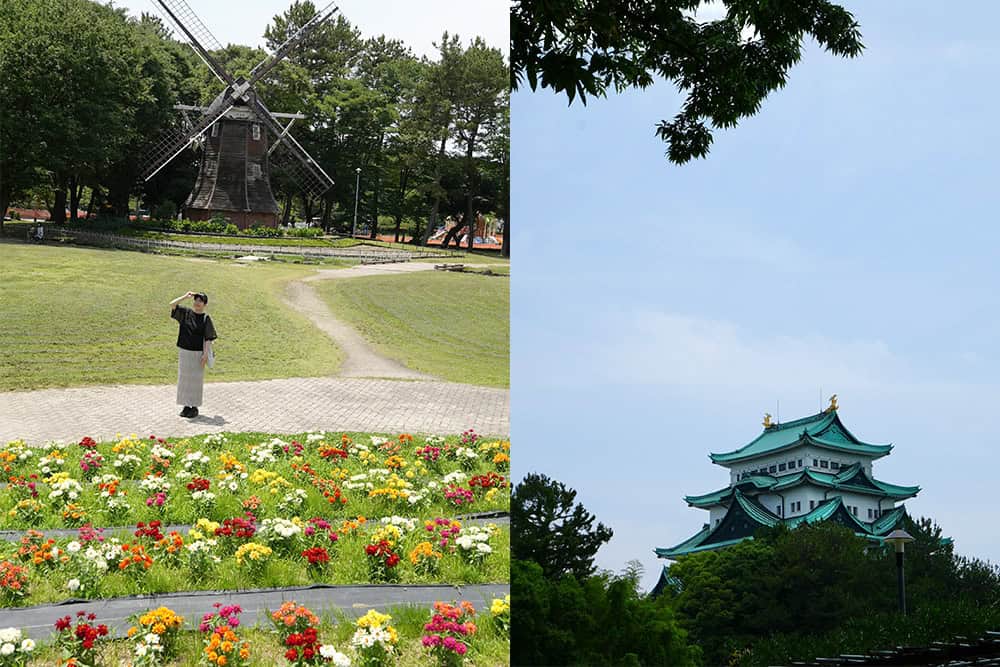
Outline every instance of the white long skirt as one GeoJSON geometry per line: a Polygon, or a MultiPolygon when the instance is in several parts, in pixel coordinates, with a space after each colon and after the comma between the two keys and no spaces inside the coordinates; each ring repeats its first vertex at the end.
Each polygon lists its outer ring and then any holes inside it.
{"type": "Polygon", "coordinates": [[[178,348],[179,359],[178,368],[177,399],[177,405],[197,407],[201,405],[203,397],[204,371],[201,365],[202,351],[192,351],[178,348]]]}

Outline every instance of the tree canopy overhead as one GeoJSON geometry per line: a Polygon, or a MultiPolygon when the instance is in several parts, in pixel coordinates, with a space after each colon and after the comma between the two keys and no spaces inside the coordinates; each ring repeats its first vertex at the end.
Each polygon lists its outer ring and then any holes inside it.
{"type": "Polygon", "coordinates": [[[655,133],[668,144],[667,157],[677,165],[707,155],[712,141],[712,128],[728,128],[757,112],[767,95],[785,84],[789,69],[800,60],[805,37],[812,37],[824,48],[837,56],[856,57],[863,49],[859,27],[852,14],[829,0],[721,0],[726,15],[716,20],[700,22],[695,13],[703,0],[515,0],[512,10],[511,35],[511,85],[515,90],[526,82],[533,91],[540,86],[586,103],[586,96],[605,96],[609,90],[618,92],[631,88],[646,88],[660,78],[673,82],[686,96],[681,109],[671,120],[660,120],[655,133]]]}

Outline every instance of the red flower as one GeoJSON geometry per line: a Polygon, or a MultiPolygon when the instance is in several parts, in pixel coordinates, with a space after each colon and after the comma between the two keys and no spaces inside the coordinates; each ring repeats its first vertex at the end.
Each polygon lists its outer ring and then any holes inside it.
{"type": "Polygon", "coordinates": [[[69,615],[58,620],[55,624],[56,629],[60,631],[65,630],[69,628],[71,624],[71,620],[69,615]]]}
{"type": "Polygon", "coordinates": [[[298,656],[298,652],[293,648],[289,648],[285,655],[286,659],[291,662],[296,660],[298,656]]]}

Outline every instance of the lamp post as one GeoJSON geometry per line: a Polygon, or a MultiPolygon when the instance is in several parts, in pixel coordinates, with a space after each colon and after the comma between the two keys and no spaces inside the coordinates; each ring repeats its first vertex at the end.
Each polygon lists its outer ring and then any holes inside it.
{"type": "Polygon", "coordinates": [[[884,538],[884,541],[893,545],[896,553],[898,592],[898,601],[900,613],[905,616],[906,614],[905,589],[904,562],[904,552],[906,543],[913,542],[914,538],[901,529],[897,529],[884,538]]]}
{"type": "Polygon", "coordinates": [[[356,236],[357,217],[359,197],[359,187],[361,168],[359,167],[355,169],[357,177],[356,180],[356,193],[354,213],[354,219],[352,229],[352,239],[356,236]]]}

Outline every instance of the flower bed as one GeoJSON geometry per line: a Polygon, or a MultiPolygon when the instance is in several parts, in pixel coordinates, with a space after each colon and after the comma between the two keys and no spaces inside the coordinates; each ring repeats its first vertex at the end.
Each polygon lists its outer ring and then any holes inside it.
{"type": "Polygon", "coordinates": [[[27,530],[18,542],[0,543],[0,607],[88,598],[207,589],[236,589],[280,587],[313,583],[348,584],[389,582],[470,584],[509,581],[509,528],[465,523],[449,518],[458,512],[506,510],[509,506],[509,486],[493,459],[509,450],[508,442],[483,442],[470,431],[455,439],[365,436],[306,434],[299,438],[240,435],[214,435],[178,440],[123,438],[109,444],[85,438],[75,445],[31,449],[16,441],[0,451],[0,461],[11,481],[0,493],[6,525],[20,527],[26,517],[23,502],[37,503],[30,516],[41,526],[76,527],[76,535],[46,535],[44,531],[27,530]],[[95,528],[91,522],[121,524],[127,516],[141,519],[127,530],[95,528]],[[455,487],[465,490],[461,504],[452,501],[455,487]],[[166,528],[170,521],[190,524],[179,531],[166,528]]]}
{"type": "Polygon", "coordinates": [[[75,538],[48,538],[42,531],[27,531],[19,542],[0,543],[0,606],[9,607],[61,601],[70,598],[101,598],[142,593],[159,593],[206,589],[238,589],[278,587],[315,583],[346,584],[371,583],[442,583],[467,584],[509,580],[509,529],[492,524],[464,526],[460,521],[438,517],[425,519],[395,516],[371,520],[359,516],[334,523],[322,518],[257,520],[246,515],[222,523],[201,519],[184,534],[174,531],[165,534],[159,521],[139,524],[127,538],[106,535],[101,529],[81,527],[75,538]]]}
{"type": "Polygon", "coordinates": [[[236,667],[330,665],[336,667],[379,667],[400,664],[459,665],[508,665],[509,638],[490,620],[478,621],[474,607],[467,601],[437,602],[427,613],[411,607],[391,608],[386,614],[372,609],[354,621],[340,615],[338,624],[323,623],[313,611],[290,600],[268,615],[273,629],[245,628],[241,621],[242,609],[237,605],[206,604],[206,611],[197,619],[186,619],[165,606],[136,615],[124,639],[112,639],[108,627],[97,615],[83,611],[55,620],[50,642],[27,639],[19,628],[0,629],[0,666],[67,665],[157,667],[164,665],[204,665],[236,667]]]}
{"type": "Polygon", "coordinates": [[[471,431],[451,439],[432,437],[420,440],[405,434],[392,439],[374,435],[306,434],[293,438],[245,434],[200,436],[187,439],[122,438],[115,442],[97,443],[88,437],[73,445],[52,443],[34,448],[16,440],[0,450],[0,466],[7,483],[0,493],[0,529],[73,528],[86,524],[109,526],[124,524],[124,519],[189,524],[203,517],[217,522],[250,511],[258,518],[300,516],[345,517],[401,514],[430,516],[509,509],[509,441],[484,441],[471,431]]]}

